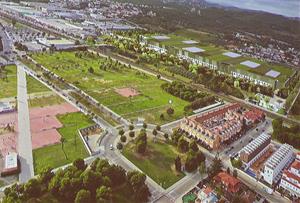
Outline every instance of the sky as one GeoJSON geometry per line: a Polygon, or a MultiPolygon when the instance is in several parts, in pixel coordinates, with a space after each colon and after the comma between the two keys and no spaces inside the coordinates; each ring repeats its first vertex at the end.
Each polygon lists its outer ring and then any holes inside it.
{"type": "Polygon", "coordinates": [[[271,13],[282,15],[289,17],[299,17],[300,19],[300,0],[206,0],[207,2],[220,4],[226,6],[232,6],[245,9],[256,10],[265,11],[271,13]]]}

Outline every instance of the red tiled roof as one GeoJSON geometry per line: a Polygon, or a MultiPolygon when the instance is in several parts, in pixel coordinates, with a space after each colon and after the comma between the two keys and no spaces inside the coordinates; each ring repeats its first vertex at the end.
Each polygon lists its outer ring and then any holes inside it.
{"type": "Polygon", "coordinates": [[[211,187],[207,187],[203,192],[207,195],[208,195],[213,191],[211,187]]]}
{"type": "Polygon", "coordinates": [[[261,119],[262,116],[263,118],[264,113],[262,111],[255,108],[253,109],[252,109],[246,112],[244,115],[246,118],[251,120],[254,121],[261,119]]]}
{"type": "Polygon", "coordinates": [[[300,161],[296,161],[298,160],[294,161],[291,166],[291,167],[296,169],[299,170],[300,170],[300,161]]]}
{"type": "Polygon", "coordinates": [[[196,122],[202,123],[202,122],[218,115],[224,114],[225,113],[229,110],[235,109],[240,107],[241,106],[237,103],[232,103],[234,104],[231,104],[217,110],[213,111],[207,113],[193,118],[196,122]]]}
{"type": "Polygon", "coordinates": [[[221,172],[214,178],[220,178],[221,182],[226,185],[226,186],[232,188],[233,190],[236,186],[237,188],[240,183],[240,181],[236,178],[232,176],[225,172],[221,172]]]}
{"type": "MultiPolygon", "coordinates": [[[[296,180],[299,184],[300,182],[300,176],[298,176],[292,173],[287,170],[284,170],[284,171],[283,175],[284,175],[287,176],[287,178],[296,180]]],[[[283,179],[284,179],[289,182],[291,184],[299,188],[300,188],[299,185],[297,185],[291,182],[285,178],[284,177],[284,176],[283,177],[283,179]]]]}

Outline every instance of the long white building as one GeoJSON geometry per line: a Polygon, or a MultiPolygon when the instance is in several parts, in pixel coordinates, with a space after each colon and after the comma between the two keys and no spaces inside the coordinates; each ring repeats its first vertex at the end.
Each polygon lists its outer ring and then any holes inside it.
{"type": "Polygon", "coordinates": [[[261,174],[263,178],[268,184],[272,185],[280,180],[283,170],[286,168],[294,161],[295,157],[293,150],[294,150],[293,147],[287,144],[283,144],[267,161],[265,164],[263,172],[261,174]]]}
{"type": "Polygon", "coordinates": [[[288,191],[291,195],[295,196],[300,197],[300,153],[298,153],[296,159],[288,169],[284,171],[281,179],[280,186],[282,188],[288,191]]]}
{"type": "Polygon", "coordinates": [[[244,147],[239,153],[240,158],[248,169],[249,165],[250,166],[263,155],[267,152],[266,151],[270,148],[271,138],[271,136],[265,133],[263,133],[251,142],[244,147]]]}

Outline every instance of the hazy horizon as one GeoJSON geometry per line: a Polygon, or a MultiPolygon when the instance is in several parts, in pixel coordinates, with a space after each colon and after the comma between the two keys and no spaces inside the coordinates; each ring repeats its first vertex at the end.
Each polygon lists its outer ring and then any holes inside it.
{"type": "Polygon", "coordinates": [[[206,0],[207,2],[214,3],[226,6],[232,6],[244,9],[254,10],[261,11],[269,12],[270,13],[282,15],[288,17],[296,17],[300,18],[300,1],[298,0],[206,0]]]}

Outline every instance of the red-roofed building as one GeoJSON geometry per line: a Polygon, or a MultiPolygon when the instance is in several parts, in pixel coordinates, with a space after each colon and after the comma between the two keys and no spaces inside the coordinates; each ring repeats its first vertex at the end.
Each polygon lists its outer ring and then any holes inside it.
{"type": "Polygon", "coordinates": [[[294,161],[288,169],[284,170],[281,180],[280,185],[280,187],[290,192],[290,194],[295,196],[300,197],[300,165],[299,154],[298,152],[296,160],[294,161]]]}
{"type": "Polygon", "coordinates": [[[232,104],[228,104],[210,112],[204,113],[198,116],[193,116],[188,118],[184,118],[180,125],[180,129],[186,132],[192,136],[196,139],[200,141],[205,145],[212,149],[218,149],[222,143],[226,142],[232,139],[234,136],[239,134],[242,130],[244,117],[240,111],[241,107],[238,103],[234,103],[232,104]]]}
{"type": "Polygon", "coordinates": [[[261,122],[261,121],[265,120],[265,113],[262,111],[258,109],[254,108],[244,113],[244,116],[248,125],[249,125],[261,122]]]}
{"type": "Polygon", "coordinates": [[[238,192],[241,188],[241,182],[236,178],[225,172],[221,172],[216,176],[214,178],[215,183],[220,183],[226,191],[230,193],[234,193],[238,192]]]}

